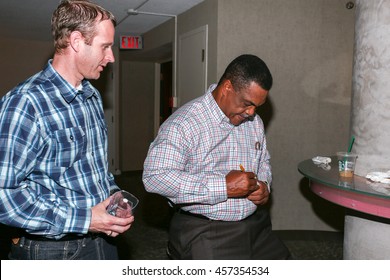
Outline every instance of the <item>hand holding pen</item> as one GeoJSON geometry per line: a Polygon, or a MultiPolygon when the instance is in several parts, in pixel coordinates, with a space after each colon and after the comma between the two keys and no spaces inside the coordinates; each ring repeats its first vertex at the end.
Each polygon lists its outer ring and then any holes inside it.
{"type": "Polygon", "coordinates": [[[259,187],[256,174],[252,172],[246,172],[244,168],[244,171],[234,170],[230,171],[226,176],[227,189],[227,193],[229,198],[248,197],[250,194],[259,189],[259,187]]]}
{"type": "MultiPolygon", "coordinates": [[[[268,187],[264,182],[258,181],[257,177],[255,174],[256,183],[259,188],[248,195],[247,198],[253,202],[254,204],[259,205],[265,204],[268,201],[269,197],[269,192],[268,187]]],[[[240,168],[241,172],[245,172],[245,168],[240,164],[240,168]]]]}
{"type": "MultiPolygon", "coordinates": [[[[241,172],[246,172],[245,169],[242,164],[239,165],[241,172]]],[[[256,174],[255,174],[253,178],[257,181],[257,185],[259,185],[259,182],[257,177],[256,174]]]]}

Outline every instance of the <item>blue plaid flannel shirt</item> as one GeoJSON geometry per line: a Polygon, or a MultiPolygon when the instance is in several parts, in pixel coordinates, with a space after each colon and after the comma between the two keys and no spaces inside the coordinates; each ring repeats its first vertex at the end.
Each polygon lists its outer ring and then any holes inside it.
{"type": "Polygon", "coordinates": [[[107,149],[107,133],[101,97],[98,91],[85,79],[82,83],[82,89],[78,90],[65,81],[53,68],[50,60],[45,69],[14,88],[3,97],[0,102],[0,223],[24,229],[30,233],[58,239],[68,233],[87,233],[91,219],[91,207],[107,198],[111,189],[117,188],[112,174],[108,172],[107,149]]]}

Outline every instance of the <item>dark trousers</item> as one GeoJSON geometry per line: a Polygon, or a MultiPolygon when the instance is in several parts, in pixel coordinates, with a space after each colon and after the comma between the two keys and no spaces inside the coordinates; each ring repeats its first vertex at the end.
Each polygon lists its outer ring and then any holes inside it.
{"type": "Polygon", "coordinates": [[[53,240],[34,240],[27,237],[21,237],[17,243],[11,245],[11,251],[9,255],[9,259],[20,260],[117,260],[118,258],[117,248],[113,242],[113,238],[97,236],[95,237],[91,236],[87,236],[82,238],[74,240],[57,241],[53,240]]]}
{"type": "Polygon", "coordinates": [[[245,220],[233,222],[216,221],[190,216],[177,212],[172,217],[169,234],[168,253],[172,259],[183,259],[214,260],[230,259],[234,260],[245,259],[262,259],[267,260],[292,259],[288,249],[278,237],[273,232],[270,217],[268,211],[264,209],[260,209],[245,220]]]}

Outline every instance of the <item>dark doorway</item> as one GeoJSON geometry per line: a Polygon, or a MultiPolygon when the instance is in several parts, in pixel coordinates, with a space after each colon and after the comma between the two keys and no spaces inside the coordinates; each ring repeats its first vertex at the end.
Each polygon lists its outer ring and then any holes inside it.
{"type": "Polygon", "coordinates": [[[161,64],[160,76],[160,126],[172,113],[172,78],[172,61],[170,61],[161,64]]]}

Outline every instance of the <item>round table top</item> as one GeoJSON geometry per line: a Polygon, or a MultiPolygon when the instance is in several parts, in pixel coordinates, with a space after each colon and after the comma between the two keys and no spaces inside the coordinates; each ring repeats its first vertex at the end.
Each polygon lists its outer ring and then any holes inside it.
{"type": "Polygon", "coordinates": [[[390,184],[379,183],[377,182],[373,182],[363,177],[355,175],[353,178],[344,178],[339,176],[338,169],[337,157],[332,155],[331,159],[331,163],[327,165],[320,165],[314,164],[311,159],[305,160],[298,164],[298,170],[301,174],[310,179],[331,187],[339,189],[363,194],[376,197],[380,197],[385,199],[389,199],[390,204],[390,184]]]}
{"type": "Polygon", "coordinates": [[[298,164],[298,171],[310,180],[310,187],[313,192],[327,200],[342,206],[362,212],[385,218],[390,218],[390,184],[388,184],[373,182],[363,177],[355,175],[350,178],[339,177],[337,157],[333,156],[330,163],[326,165],[324,164],[320,165],[316,164],[310,159],[303,161],[298,164]]]}

